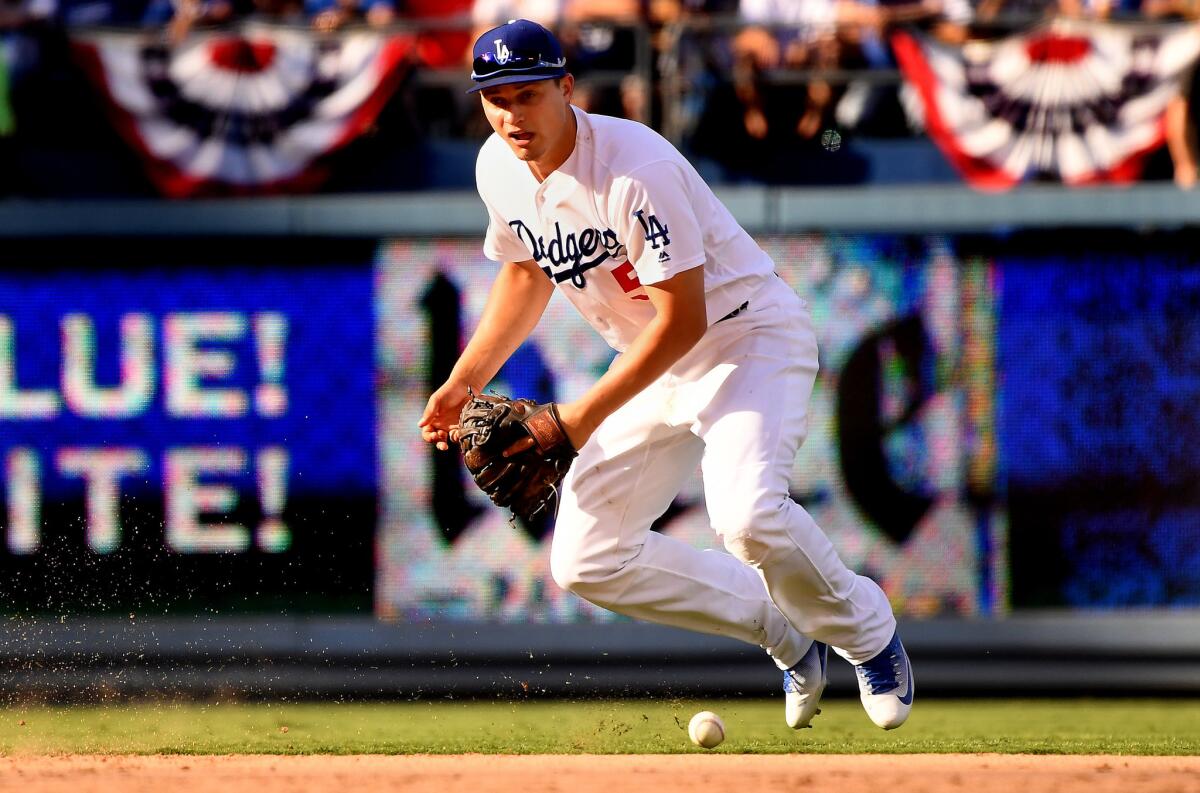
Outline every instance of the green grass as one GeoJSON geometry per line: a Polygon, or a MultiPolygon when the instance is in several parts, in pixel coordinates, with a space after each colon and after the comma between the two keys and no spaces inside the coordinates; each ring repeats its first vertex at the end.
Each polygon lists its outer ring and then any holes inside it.
{"type": "Polygon", "coordinates": [[[887,734],[870,724],[856,701],[843,699],[828,701],[813,728],[793,733],[782,724],[782,700],[639,701],[563,702],[438,701],[385,704],[154,704],[97,706],[17,706],[0,709],[0,754],[43,753],[295,753],[666,753],[701,752],[687,740],[686,723],[695,711],[712,708],[724,718],[729,737],[717,752],[748,753],[814,752],[825,753],[971,752],[1032,753],[1200,754],[1200,700],[1080,700],[922,701],[904,728],[887,734]]]}

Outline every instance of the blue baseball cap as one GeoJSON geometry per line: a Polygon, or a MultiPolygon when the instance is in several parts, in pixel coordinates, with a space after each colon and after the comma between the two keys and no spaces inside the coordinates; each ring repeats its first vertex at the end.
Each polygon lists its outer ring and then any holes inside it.
{"type": "Polygon", "coordinates": [[[472,78],[475,84],[466,92],[475,92],[490,86],[539,80],[561,78],[567,74],[565,57],[560,44],[550,31],[536,22],[524,19],[516,19],[494,28],[481,35],[474,44],[472,78]]]}

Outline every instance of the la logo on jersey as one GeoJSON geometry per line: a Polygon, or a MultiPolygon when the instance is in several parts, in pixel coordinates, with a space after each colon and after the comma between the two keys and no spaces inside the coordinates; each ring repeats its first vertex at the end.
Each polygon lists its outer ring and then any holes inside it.
{"type": "MultiPolygon", "coordinates": [[[[671,243],[668,235],[669,229],[653,214],[645,217],[645,210],[638,210],[633,213],[645,232],[645,240],[651,243],[652,248],[656,250],[660,249],[660,241],[663,248],[671,243]]],[[[659,261],[670,261],[670,256],[664,249],[659,257],[659,261]]]]}
{"type": "Polygon", "coordinates": [[[495,59],[498,64],[503,65],[507,63],[511,57],[511,53],[509,49],[504,43],[502,39],[497,39],[493,41],[496,46],[496,54],[495,59]]]}

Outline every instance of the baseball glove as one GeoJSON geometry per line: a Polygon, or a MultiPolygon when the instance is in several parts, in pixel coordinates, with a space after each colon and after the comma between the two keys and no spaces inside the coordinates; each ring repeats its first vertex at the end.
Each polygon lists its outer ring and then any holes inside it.
{"type": "Polygon", "coordinates": [[[511,508],[516,516],[528,522],[536,518],[556,513],[559,486],[577,453],[563,429],[555,403],[539,404],[527,399],[513,399],[497,394],[479,394],[469,391],[469,399],[462,409],[455,438],[459,445],[467,468],[476,483],[496,505],[511,508]]]}

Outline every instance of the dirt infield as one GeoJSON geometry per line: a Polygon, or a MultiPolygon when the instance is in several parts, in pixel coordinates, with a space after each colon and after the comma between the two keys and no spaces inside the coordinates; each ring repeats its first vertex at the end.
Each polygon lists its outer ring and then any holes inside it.
{"type": "Polygon", "coordinates": [[[975,793],[1130,793],[1192,793],[1200,790],[1200,757],[973,755],[691,755],[657,756],[193,756],[24,756],[0,758],[0,793],[162,793],[179,790],[197,793],[304,793],[308,791],[438,793],[461,790],[482,793],[747,793],[797,790],[799,785],[842,793],[893,791],[975,793]]]}

